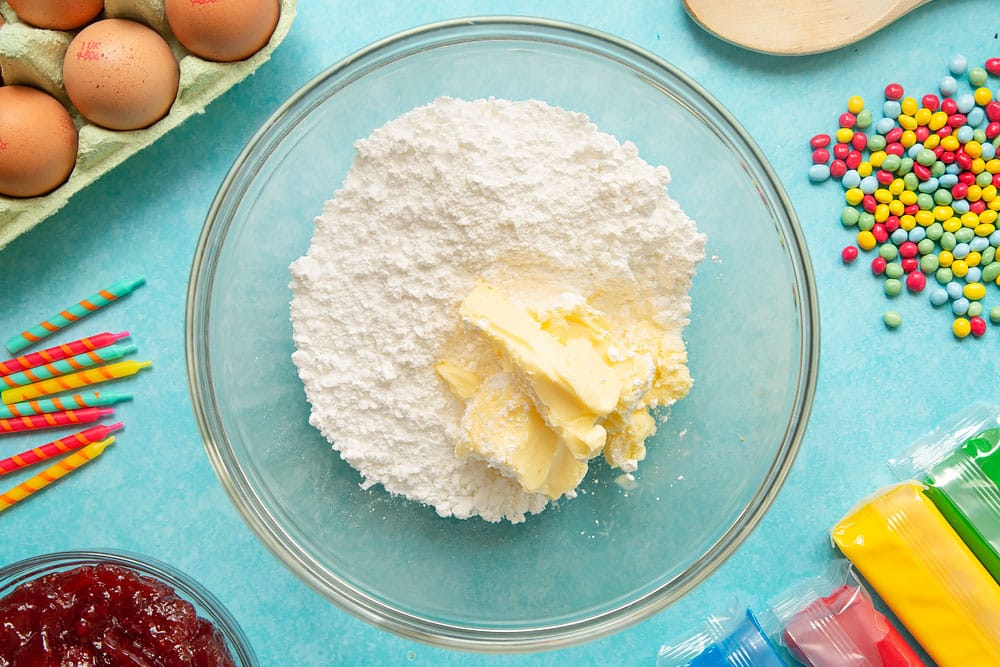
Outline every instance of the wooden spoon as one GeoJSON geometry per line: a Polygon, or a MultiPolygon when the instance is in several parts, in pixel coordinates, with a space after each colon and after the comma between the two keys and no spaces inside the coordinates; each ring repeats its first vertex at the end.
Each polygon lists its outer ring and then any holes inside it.
{"type": "Polygon", "coordinates": [[[781,55],[800,55],[818,53],[837,49],[864,38],[931,0],[684,0],[685,7],[692,18],[708,31],[733,44],[756,51],[781,55]]]}

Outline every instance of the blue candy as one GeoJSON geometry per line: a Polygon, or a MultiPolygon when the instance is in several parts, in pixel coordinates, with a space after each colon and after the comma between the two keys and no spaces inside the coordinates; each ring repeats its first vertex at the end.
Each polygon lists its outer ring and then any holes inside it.
{"type": "Polygon", "coordinates": [[[977,236],[969,244],[971,251],[981,252],[989,247],[990,243],[987,237],[977,236]]]}
{"type": "Polygon", "coordinates": [[[886,134],[896,127],[896,124],[893,117],[886,117],[878,120],[875,127],[877,133],[882,135],[886,134]]]}
{"type": "Polygon", "coordinates": [[[949,189],[953,187],[958,183],[958,179],[957,174],[947,173],[941,176],[938,180],[941,187],[949,189]]]}
{"type": "Polygon", "coordinates": [[[968,256],[971,249],[968,243],[957,243],[951,252],[956,259],[963,259],[968,256]]]}
{"type": "Polygon", "coordinates": [[[918,226],[910,230],[908,234],[908,240],[914,243],[918,243],[926,237],[926,230],[922,227],[918,226]]]}
{"type": "Polygon", "coordinates": [[[934,177],[930,177],[927,181],[920,182],[918,186],[918,191],[925,193],[932,193],[938,190],[939,186],[939,179],[934,177]]]}
{"type": "Polygon", "coordinates": [[[955,315],[959,316],[964,315],[967,313],[970,301],[964,297],[956,298],[952,303],[952,310],[955,315]]]}
{"type": "Polygon", "coordinates": [[[962,297],[963,293],[963,285],[955,281],[951,281],[945,285],[945,289],[949,297],[953,300],[957,299],[962,297]]]}
{"type": "Polygon", "coordinates": [[[900,245],[908,240],[908,232],[902,228],[898,228],[892,232],[890,236],[891,241],[896,245],[900,245]]]}
{"type": "Polygon", "coordinates": [[[866,194],[872,194],[879,188],[879,184],[877,178],[871,175],[861,179],[859,186],[862,192],[866,194]]]}
{"type": "Polygon", "coordinates": [[[957,97],[955,101],[959,112],[963,114],[968,114],[976,106],[974,96],[970,94],[964,94],[957,97]]]}
{"type": "Polygon", "coordinates": [[[940,92],[945,96],[952,96],[957,90],[957,80],[951,76],[946,76],[941,79],[939,86],[940,92]]]}
{"type": "Polygon", "coordinates": [[[973,139],[974,129],[968,125],[964,125],[957,130],[956,135],[957,139],[963,144],[968,142],[973,139]]]}
{"type": "Polygon", "coordinates": [[[967,283],[976,283],[980,282],[982,275],[981,269],[977,266],[973,267],[969,267],[965,279],[967,283]]]}
{"type": "Polygon", "coordinates": [[[968,66],[968,61],[965,55],[959,54],[955,54],[951,59],[949,63],[949,71],[956,76],[964,74],[968,66]]]}
{"type": "Polygon", "coordinates": [[[901,106],[898,101],[888,100],[883,103],[883,114],[885,117],[894,119],[901,114],[901,106]]]}
{"type": "Polygon", "coordinates": [[[828,165],[824,164],[812,164],[808,170],[808,176],[811,182],[818,183],[827,180],[830,176],[830,169],[828,165]]]}
{"type": "Polygon", "coordinates": [[[977,106],[966,112],[967,116],[967,122],[969,126],[977,127],[981,125],[985,119],[985,113],[983,109],[977,106]]]}
{"type": "Polygon", "coordinates": [[[855,188],[859,186],[861,182],[861,178],[859,174],[856,170],[848,170],[842,178],[842,184],[846,189],[855,188]]]}
{"type": "Polygon", "coordinates": [[[954,211],[960,213],[960,214],[969,212],[970,208],[969,202],[964,199],[953,200],[953,202],[951,205],[954,211]]]}
{"type": "Polygon", "coordinates": [[[987,142],[982,144],[982,151],[981,156],[984,160],[988,160],[992,159],[996,157],[996,146],[989,142],[987,142]]]}
{"type": "Polygon", "coordinates": [[[946,290],[942,288],[939,288],[932,290],[929,296],[930,302],[935,306],[940,306],[948,302],[949,296],[946,290]]]}

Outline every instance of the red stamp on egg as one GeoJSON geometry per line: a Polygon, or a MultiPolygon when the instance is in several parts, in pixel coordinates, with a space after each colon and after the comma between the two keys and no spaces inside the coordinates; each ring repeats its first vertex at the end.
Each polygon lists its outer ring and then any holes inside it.
{"type": "Polygon", "coordinates": [[[100,49],[101,45],[100,41],[91,40],[82,42],[76,56],[76,60],[84,60],[93,61],[100,60],[102,57],[100,49]]]}

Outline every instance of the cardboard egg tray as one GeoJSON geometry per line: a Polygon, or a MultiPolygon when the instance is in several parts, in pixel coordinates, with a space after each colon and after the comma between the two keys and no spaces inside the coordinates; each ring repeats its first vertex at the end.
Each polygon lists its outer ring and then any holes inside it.
{"type": "Polygon", "coordinates": [[[30,85],[46,91],[65,105],[79,130],[79,146],[76,166],[67,182],[47,195],[30,198],[11,198],[0,195],[0,249],[17,237],[57,211],[76,193],[134,154],[146,147],[194,114],[201,113],[210,102],[260,67],[288,33],[295,16],[295,0],[282,0],[279,21],[269,42],[258,52],[246,60],[228,63],[206,61],[188,52],[173,36],[166,20],[163,0],[105,0],[105,11],[94,20],[105,18],[128,18],[144,23],[158,32],[166,39],[179,63],[180,79],[178,94],[168,115],[148,128],[130,131],[113,131],[88,123],[69,101],[63,84],[62,63],[74,33],[34,28],[20,21],[5,0],[0,0],[0,14],[5,22],[0,28],[0,70],[5,84],[30,85]]]}

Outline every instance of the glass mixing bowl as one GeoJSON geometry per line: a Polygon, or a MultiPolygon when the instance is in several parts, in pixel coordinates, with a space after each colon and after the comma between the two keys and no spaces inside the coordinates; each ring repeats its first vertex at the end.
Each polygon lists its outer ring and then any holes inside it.
{"type": "Polygon", "coordinates": [[[256,656],[245,634],[235,619],[216,597],[195,580],[171,566],[146,556],[126,551],[101,549],[58,552],[31,557],[0,568],[0,600],[22,584],[49,574],[66,571],[83,566],[110,564],[126,568],[140,575],[155,579],[170,586],[179,597],[192,604],[200,617],[211,622],[223,637],[237,667],[257,667],[258,663],[256,656]]]}
{"type": "Polygon", "coordinates": [[[533,19],[477,18],[434,24],[391,37],[341,61],[305,86],[269,119],[239,156],[212,205],[193,262],[187,302],[186,342],[190,389],[204,443],[215,471],[239,512],[265,545],[301,580],[344,609],[387,630],[432,644],[484,651],[525,651],[579,643],[623,628],[661,610],[708,576],[740,545],[772,502],[793,461],[804,431],[815,385],[819,350],[817,304],[809,261],[793,209],[766,159],[734,118],[695,83],[663,60],[617,39],[575,26],[533,19]],[[439,96],[537,99],[589,115],[599,129],[636,143],[644,160],[672,168],[671,194],[708,236],[707,256],[693,282],[691,323],[685,332],[694,387],[652,439],[633,489],[617,485],[612,471],[596,463],[583,486],[587,492],[516,525],[439,518],[432,509],[360,484],[361,478],[308,423],[309,407],[293,364],[288,265],[309,247],[313,219],[338,188],[353,159],[353,142],[394,118],[439,96]]]}

